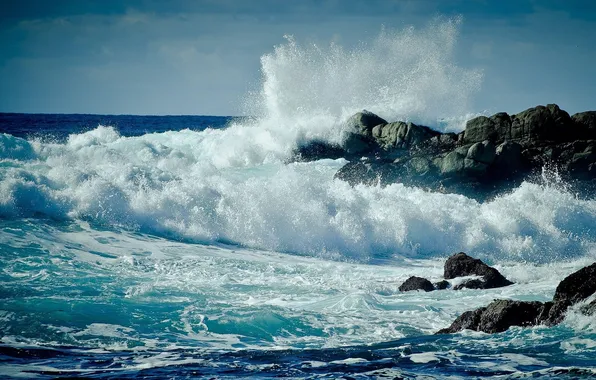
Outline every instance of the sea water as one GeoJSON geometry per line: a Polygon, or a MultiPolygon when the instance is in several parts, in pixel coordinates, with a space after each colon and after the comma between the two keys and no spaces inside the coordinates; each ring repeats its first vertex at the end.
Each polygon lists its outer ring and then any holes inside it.
{"type": "Polygon", "coordinates": [[[0,376],[18,378],[86,377],[91,378],[283,377],[310,378],[539,376],[564,377],[596,375],[596,321],[572,309],[562,324],[555,327],[512,328],[497,335],[466,331],[451,335],[433,335],[466,310],[484,306],[496,298],[545,301],[551,299],[559,280],[596,260],[596,199],[576,196],[552,172],[484,203],[455,194],[442,194],[396,183],[388,186],[353,186],[332,177],[347,162],[343,159],[291,164],[292,151],[300,144],[315,139],[339,143],[344,135],[343,120],[364,108],[391,120],[412,120],[443,131],[459,131],[473,114],[470,101],[480,87],[482,73],[457,66],[452,58],[458,21],[438,21],[424,30],[383,31],[376,39],[353,48],[300,44],[292,37],[261,58],[263,79],[260,89],[247,95],[243,112],[251,118],[0,114],[0,350],[0,376]],[[500,289],[400,293],[397,287],[412,274],[440,281],[445,258],[461,250],[494,266],[516,284],[500,289]]]}

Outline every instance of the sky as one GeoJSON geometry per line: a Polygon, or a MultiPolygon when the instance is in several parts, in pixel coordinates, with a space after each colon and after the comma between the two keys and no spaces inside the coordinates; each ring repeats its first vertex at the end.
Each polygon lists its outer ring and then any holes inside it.
{"type": "Polygon", "coordinates": [[[556,103],[571,113],[596,109],[596,1],[590,0],[269,0],[122,0],[0,0],[0,112],[53,113],[237,115],[242,113],[241,103],[247,92],[257,89],[261,80],[260,57],[284,42],[283,35],[292,35],[299,41],[327,44],[332,41],[348,48],[372,39],[385,27],[398,30],[411,26],[419,28],[438,16],[463,18],[454,59],[462,67],[481,70],[484,78],[481,88],[473,100],[473,111],[503,111],[514,113],[539,104],[556,103]]]}

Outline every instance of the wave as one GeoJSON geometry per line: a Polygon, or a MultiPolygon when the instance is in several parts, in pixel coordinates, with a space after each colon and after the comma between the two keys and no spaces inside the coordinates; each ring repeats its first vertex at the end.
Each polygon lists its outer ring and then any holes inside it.
{"type": "Polygon", "coordinates": [[[368,260],[396,255],[429,257],[464,250],[478,256],[502,256],[518,260],[547,261],[594,253],[596,240],[592,230],[596,223],[596,200],[581,200],[557,185],[525,183],[512,193],[483,204],[459,195],[440,194],[396,184],[385,187],[350,186],[332,176],[346,161],[325,160],[311,163],[284,164],[296,145],[307,139],[341,140],[343,119],[364,107],[389,119],[413,120],[453,130],[469,110],[471,96],[479,86],[481,74],[455,66],[452,56],[459,20],[436,21],[424,30],[383,31],[374,41],[349,50],[333,44],[327,49],[313,44],[302,46],[292,38],[262,58],[263,89],[247,98],[246,107],[256,118],[232,121],[226,129],[183,130],[124,137],[113,127],[103,125],[85,133],[71,134],[63,144],[0,135],[0,217],[14,218],[42,216],[59,219],[81,219],[112,228],[121,228],[203,243],[224,242],[264,249],[345,259],[368,260]]]}
{"type": "Polygon", "coordinates": [[[580,199],[555,183],[545,184],[524,183],[513,192],[483,204],[460,195],[440,194],[396,184],[384,187],[350,186],[332,176],[344,164],[343,160],[326,160],[310,163],[284,164],[276,161],[250,166],[219,165],[220,156],[205,148],[223,135],[217,131],[194,132],[186,131],[151,134],[138,137],[122,137],[112,128],[100,127],[95,130],[71,137],[66,144],[49,144],[27,141],[6,135],[2,138],[15,148],[7,151],[0,174],[0,215],[5,218],[33,217],[39,214],[59,219],[80,219],[116,228],[126,228],[173,238],[207,243],[228,242],[257,248],[302,254],[365,260],[386,257],[395,254],[413,257],[443,256],[460,249],[479,255],[543,262],[596,253],[596,243],[592,227],[596,225],[596,200],[580,199]],[[33,153],[13,160],[16,150],[33,153]]]}

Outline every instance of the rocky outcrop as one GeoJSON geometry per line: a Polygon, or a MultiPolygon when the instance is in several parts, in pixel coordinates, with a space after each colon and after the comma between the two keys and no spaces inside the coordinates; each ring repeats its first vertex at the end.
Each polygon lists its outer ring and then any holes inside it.
{"type": "Polygon", "coordinates": [[[451,284],[446,280],[463,277],[477,276],[481,278],[468,279],[453,287],[454,291],[466,288],[473,289],[486,289],[507,286],[514,283],[505,278],[498,270],[489,266],[480,260],[473,258],[462,252],[449,256],[444,266],[444,280],[439,281],[434,284],[425,278],[414,276],[409,277],[405,282],[400,285],[399,290],[404,291],[423,290],[427,292],[435,290],[442,290],[450,288],[451,284]]]}
{"type": "Polygon", "coordinates": [[[444,279],[453,279],[458,277],[475,276],[481,276],[481,278],[468,280],[454,287],[455,290],[466,288],[475,289],[487,289],[508,286],[514,283],[505,278],[498,270],[489,266],[480,260],[473,258],[462,252],[450,256],[446,262],[444,268],[444,279]]]}
{"type": "MultiPolygon", "coordinates": [[[[440,330],[436,334],[454,333],[466,329],[491,333],[506,331],[510,326],[532,326],[542,324],[551,326],[560,323],[563,319],[568,308],[586,299],[596,293],[596,262],[566,277],[557,287],[552,302],[523,301],[507,300],[495,300],[486,307],[466,312],[459,317],[447,328],[440,330]]],[[[596,312],[596,300],[582,308],[582,312],[592,315],[596,312]]]]}
{"type": "Polygon", "coordinates": [[[388,184],[397,182],[426,188],[430,190],[457,193],[483,200],[518,186],[521,181],[535,177],[545,165],[556,167],[560,176],[577,187],[578,191],[590,196],[596,188],[596,111],[581,112],[572,116],[554,104],[530,108],[513,116],[503,112],[490,116],[479,116],[468,121],[465,130],[458,134],[437,132],[427,127],[400,121],[389,123],[375,114],[365,111],[355,114],[345,124],[344,140],[340,147],[318,142],[296,149],[295,160],[306,160],[343,157],[351,162],[337,172],[336,178],[355,184],[388,184]]]}
{"type": "Polygon", "coordinates": [[[426,292],[435,290],[434,285],[428,280],[424,278],[415,276],[411,276],[399,287],[399,291],[407,291],[422,290],[426,292]]]}

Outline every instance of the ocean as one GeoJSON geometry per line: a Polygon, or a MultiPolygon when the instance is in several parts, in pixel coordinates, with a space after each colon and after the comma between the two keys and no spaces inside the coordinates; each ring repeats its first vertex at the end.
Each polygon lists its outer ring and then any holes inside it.
{"type": "Polygon", "coordinates": [[[596,321],[572,308],[563,323],[554,327],[512,328],[498,335],[467,331],[450,335],[434,335],[465,311],[486,305],[495,298],[548,301],[562,278],[596,260],[596,199],[576,196],[553,172],[524,183],[512,191],[483,202],[455,194],[438,193],[397,183],[386,186],[353,186],[333,178],[345,159],[292,162],[292,152],[298,145],[315,139],[334,142],[342,140],[342,119],[365,108],[391,120],[413,120],[440,130],[460,131],[470,115],[470,100],[479,89],[480,73],[457,66],[451,57],[455,26],[447,22],[425,32],[382,33],[376,40],[355,50],[300,45],[292,39],[261,58],[263,79],[260,90],[248,95],[243,113],[252,117],[0,114],[0,377],[5,378],[177,379],[184,378],[393,378],[530,377],[575,378],[596,376],[596,321]],[[412,274],[440,281],[446,257],[461,250],[494,266],[516,284],[499,289],[420,292],[400,292],[397,287],[412,274]]]}

